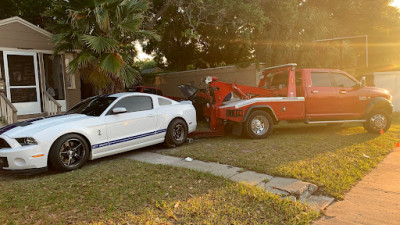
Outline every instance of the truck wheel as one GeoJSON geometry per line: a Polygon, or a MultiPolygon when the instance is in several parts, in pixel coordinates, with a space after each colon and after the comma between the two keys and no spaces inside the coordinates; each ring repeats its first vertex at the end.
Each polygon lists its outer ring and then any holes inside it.
{"type": "Polygon", "coordinates": [[[172,148],[177,147],[183,145],[186,141],[188,133],[188,129],[186,123],[181,119],[174,119],[169,125],[167,129],[167,132],[165,138],[165,145],[170,148],[172,148]]]}
{"type": "Polygon", "coordinates": [[[368,114],[366,118],[366,122],[363,125],[365,129],[369,132],[373,133],[377,133],[379,134],[382,129],[384,133],[385,132],[390,128],[391,124],[391,118],[390,114],[385,111],[379,110],[372,112],[368,114]]]}
{"type": "Polygon", "coordinates": [[[273,121],[271,117],[267,112],[259,110],[252,112],[248,118],[245,125],[245,132],[248,136],[252,138],[257,139],[265,138],[271,134],[273,129],[273,121]]]}

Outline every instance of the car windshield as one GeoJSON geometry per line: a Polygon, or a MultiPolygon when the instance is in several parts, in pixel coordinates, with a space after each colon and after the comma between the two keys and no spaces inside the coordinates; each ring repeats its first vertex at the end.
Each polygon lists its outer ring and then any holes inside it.
{"type": "Polygon", "coordinates": [[[100,116],[106,109],[116,98],[117,97],[112,97],[106,96],[102,95],[104,96],[98,96],[86,99],[76,105],[67,112],[67,114],[84,114],[90,116],[100,116]]]}

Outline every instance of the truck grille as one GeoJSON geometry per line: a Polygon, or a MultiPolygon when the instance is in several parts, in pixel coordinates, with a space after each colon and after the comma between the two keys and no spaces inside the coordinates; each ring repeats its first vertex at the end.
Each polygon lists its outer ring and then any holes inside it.
{"type": "Polygon", "coordinates": [[[0,149],[5,148],[10,148],[11,147],[4,139],[0,138],[0,149]]]}

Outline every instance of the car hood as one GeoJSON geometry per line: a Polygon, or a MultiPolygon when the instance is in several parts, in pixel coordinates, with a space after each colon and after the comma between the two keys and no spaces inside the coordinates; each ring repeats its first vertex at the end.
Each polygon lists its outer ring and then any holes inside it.
{"type": "Polygon", "coordinates": [[[11,138],[20,137],[30,137],[39,132],[43,130],[52,128],[61,124],[66,125],[73,122],[84,120],[89,118],[88,116],[81,114],[66,114],[64,115],[60,115],[49,117],[42,117],[24,121],[12,124],[7,126],[0,129],[0,135],[6,135],[11,138]]]}

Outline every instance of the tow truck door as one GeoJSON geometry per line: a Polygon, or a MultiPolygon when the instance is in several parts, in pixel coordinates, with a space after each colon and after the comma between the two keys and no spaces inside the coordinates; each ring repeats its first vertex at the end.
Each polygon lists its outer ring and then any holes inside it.
{"type": "Polygon", "coordinates": [[[338,108],[338,112],[342,117],[344,119],[356,119],[361,117],[366,107],[367,103],[367,93],[364,93],[364,89],[360,87],[360,84],[354,79],[344,73],[332,72],[331,77],[337,90],[337,94],[339,97],[339,103],[340,107],[338,108]]]}
{"type": "Polygon", "coordinates": [[[308,76],[304,84],[307,85],[306,92],[306,118],[309,120],[332,120],[339,119],[340,106],[339,92],[338,88],[334,87],[329,71],[307,71],[308,76]]]}

